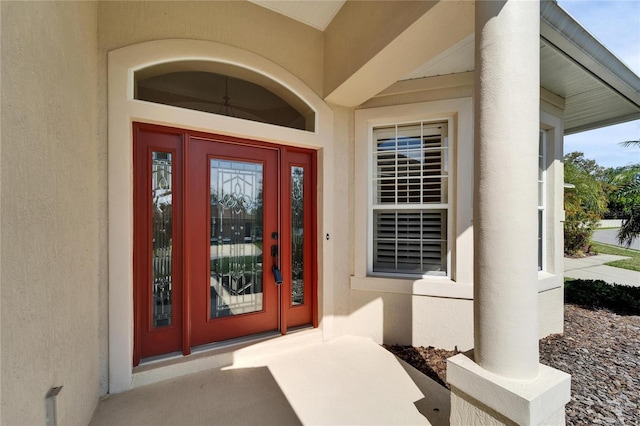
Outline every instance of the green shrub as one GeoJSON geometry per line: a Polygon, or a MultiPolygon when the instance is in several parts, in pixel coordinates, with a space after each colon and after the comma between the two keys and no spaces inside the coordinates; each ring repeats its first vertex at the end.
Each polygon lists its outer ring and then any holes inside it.
{"type": "Polygon", "coordinates": [[[579,305],[591,309],[604,308],[620,314],[636,315],[640,315],[640,287],[634,287],[616,284],[609,284],[601,280],[590,280],[570,279],[565,282],[565,302],[579,305]]]}
{"type": "Polygon", "coordinates": [[[590,248],[593,234],[600,220],[600,217],[583,212],[579,213],[575,213],[568,207],[567,219],[564,224],[564,250],[567,255],[579,257],[584,257],[587,252],[590,252],[590,248]]]}
{"type": "Polygon", "coordinates": [[[574,188],[566,188],[564,192],[564,207],[565,211],[564,232],[564,250],[567,255],[583,257],[589,250],[592,235],[603,215],[607,210],[607,199],[604,186],[600,177],[604,172],[604,168],[598,166],[594,160],[586,159],[582,152],[573,152],[564,156],[564,178],[566,183],[572,184],[574,188]]]}

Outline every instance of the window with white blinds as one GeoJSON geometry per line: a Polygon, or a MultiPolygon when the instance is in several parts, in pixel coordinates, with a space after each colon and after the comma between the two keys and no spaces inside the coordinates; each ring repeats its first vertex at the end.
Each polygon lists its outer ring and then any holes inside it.
{"type": "Polygon", "coordinates": [[[373,128],[372,206],[373,244],[373,273],[393,273],[417,275],[447,275],[447,227],[449,211],[448,198],[449,180],[447,122],[419,122],[373,128]]]}

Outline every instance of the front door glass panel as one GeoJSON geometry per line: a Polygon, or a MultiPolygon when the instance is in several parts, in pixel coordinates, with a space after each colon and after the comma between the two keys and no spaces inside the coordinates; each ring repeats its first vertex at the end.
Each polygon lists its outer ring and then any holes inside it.
{"type": "Polygon", "coordinates": [[[257,163],[234,161],[212,158],[210,164],[210,319],[249,313],[263,310],[263,164],[257,163]]]}
{"type": "Polygon", "coordinates": [[[172,324],[172,232],[173,228],[172,224],[173,218],[172,209],[173,205],[172,192],[172,154],[168,152],[153,151],[152,156],[151,172],[152,184],[151,192],[152,208],[152,296],[151,300],[152,306],[152,328],[168,326],[172,324]]]}
{"type": "Polygon", "coordinates": [[[304,167],[294,166],[291,169],[291,182],[292,194],[291,203],[292,207],[291,218],[292,230],[291,228],[292,253],[292,296],[291,294],[292,305],[299,305],[304,303],[304,189],[304,167]]]}

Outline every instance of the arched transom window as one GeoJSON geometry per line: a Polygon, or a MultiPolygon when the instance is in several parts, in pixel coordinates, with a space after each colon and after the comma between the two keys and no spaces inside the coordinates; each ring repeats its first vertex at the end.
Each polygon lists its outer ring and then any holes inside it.
{"type": "Polygon", "coordinates": [[[265,76],[247,69],[227,64],[199,61],[183,61],[156,65],[135,72],[135,99],[140,100],[260,122],[291,128],[309,131],[315,131],[315,113],[305,102],[287,88],[265,76]]]}

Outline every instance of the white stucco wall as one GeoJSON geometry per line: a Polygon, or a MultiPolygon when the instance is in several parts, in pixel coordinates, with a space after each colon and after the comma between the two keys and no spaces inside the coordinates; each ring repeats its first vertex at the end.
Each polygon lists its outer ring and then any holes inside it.
{"type": "MultiPolygon", "coordinates": [[[[425,296],[373,291],[352,290],[349,297],[350,309],[348,333],[369,337],[380,343],[425,346],[429,345],[439,348],[451,350],[456,347],[461,351],[473,349],[473,300],[467,299],[425,296]]],[[[563,333],[564,321],[564,299],[562,286],[538,292],[539,322],[539,337],[543,338],[551,334],[563,333]]]]}
{"type": "Polygon", "coordinates": [[[243,49],[257,54],[278,64],[303,81],[318,94],[322,96],[324,64],[323,48],[324,44],[323,35],[321,31],[246,1],[140,2],[107,2],[99,3],[99,44],[101,60],[106,61],[106,52],[123,47],[152,40],[173,39],[188,39],[214,41],[243,49]]]}
{"type": "Polygon", "coordinates": [[[91,2],[2,2],[2,71],[2,152],[1,163],[2,179],[1,250],[2,254],[1,335],[2,424],[45,425],[45,395],[52,386],[64,386],[58,397],[58,424],[88,424],[99,396],[98,315],[98,257],[103,254],[98,247],[99,222],[106,212],[98,206],[99,189],[96,174],[99,165],[96,135],[97,5],[91,2]]]}
{"type": "Polygon", "coordinates": [[[333,233],[330,237],[335,241],[333,252],[333,264],[332,268],[334,273],[332,314],[334,319],[333,328],[333,335],[338,336],[348,332],[349,298],[350,291],[349,286],[354,248],[351,244],[353,233],[352,215],[354,198],[353,183],[354,148],[353,141],[353,134],[354,118],[352,109],[336,106],[332,106],[334,121],[333,151],[334,189],[333,199],[334,221],[333,233]]]}
{"type": "Polygon", "coordinates": [[[379,343],[425,346],[429,345],[439,348],[452,350],[456,347],[462,351],[473,348],[473,301],[469,299],[462,299],[403,294],[384,292],[352,290],[350,300],[351,312],[349,324],[349,333],[369,337],[379,343]]]}
{"type": "Polygon", "coordinates": [[[562,334],[564,329],[564,291],[563,287],[555,287],[554,289],[538,292],[539,322],[539,337],[542,338],[554,334],[562,334]]]}

